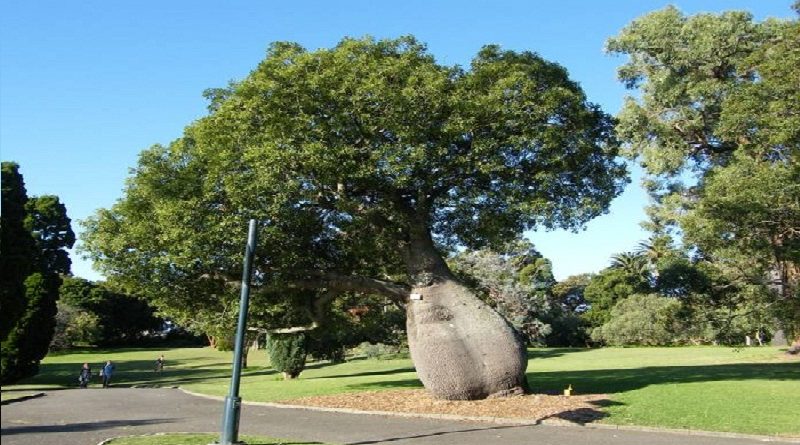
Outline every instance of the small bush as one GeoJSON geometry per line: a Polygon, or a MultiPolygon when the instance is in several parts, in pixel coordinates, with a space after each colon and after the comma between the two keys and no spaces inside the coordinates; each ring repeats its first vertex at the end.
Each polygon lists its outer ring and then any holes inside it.
{"type": "Polygon", "coordinates": [[[235,346],[235,340],[234,336],[228,335],[223,336],[214,336],[213,346],[216,350],[221,351],[233,351],[235,346]]]}
{"type": "Polygon", "coordinates": [[[618,302],[611,311],[610,320],[592,332],[592,339],[596,341],[603,341],[611,345],[637,345],[652,346],[673,344],[680,336],[681,328],[678,315],[682,305],[677,299],[659,296],[655,294],[635,294],[618,302]]]}
{"type": "Polygon", "coordinates": [[[285,379],[294,379],[301,373],[305,366],[306,356],[306,333],[301,333],[281,334],[269,333],[267,340],[267,350],[272,367],[277,371],[283,373],[285,379]]]}
{"type": "Polygon", "coordinates": [[[94,345],[100,337],[102,330],[98,316],[94,314],[75,307],[66,303],[57,302],[58,311],[56,317],[56,323],[54,335],[50,345],[50,350],[52,351],[68,349],[80,344],[85,345],[94,345]]]}

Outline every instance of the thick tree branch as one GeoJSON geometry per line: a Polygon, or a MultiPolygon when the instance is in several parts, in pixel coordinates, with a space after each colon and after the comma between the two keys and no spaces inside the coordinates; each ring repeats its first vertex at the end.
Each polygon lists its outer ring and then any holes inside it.
{"type": "MultiPolygon", "coordinates": [[[[280,287],[287,288],[315,290],[324,290],[328,291],[320,298],[320,305],[342,293],[351,292],[379,295],[385,296],[394,302],[405,303],[410,292],[410,287],[404,284],[381,280],[362,276],[337,274],[328,272],[308,272],[305,277],[291,280],[281,283],[280,287]]],[[[232,287],[240,287],[242,281],[233,279],[221,274],[202,274],[199,279],[219,280],[232,287]]],[[[277,284],[266,287],[279,290],[277,284]]]]}
{"type": "Polygon", "coordinates": [[[294,280],[286,284],[287,287],[307,289],[325,289],[336,294],[347,292],[356,292],[360,293],[382,295],[394,301],[403,302],[407,300],[410,291],[409,287],[403,284],[380,280],[361,276],[347,275],[343,275],[325,272],[313,272],[308,274],[306,279],[294,280]]]}

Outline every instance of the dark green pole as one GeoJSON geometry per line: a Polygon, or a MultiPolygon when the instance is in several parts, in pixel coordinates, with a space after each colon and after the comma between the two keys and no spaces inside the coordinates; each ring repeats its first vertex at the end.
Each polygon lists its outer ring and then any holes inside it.
{"type": "Polygon", "coordinates": [[[240,306],[234,351],[233,370],[229,394],[225,400],[220,439],[220,445],[230,445],[238,443],[238,434],[241,399],[239,395],[239,389],[244,342],[248,309],[252,262],[256,243],[256,220],[250,219],[249,224],[248,239],[244,259],[244,266],[241,285],[240,306]]]}

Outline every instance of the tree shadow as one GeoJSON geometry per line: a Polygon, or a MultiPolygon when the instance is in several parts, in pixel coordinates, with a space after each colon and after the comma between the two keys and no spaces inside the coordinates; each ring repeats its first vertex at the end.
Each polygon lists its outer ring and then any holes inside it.
{"type": "Polygon", "coordinates": [[[579,371],[531,372],[527,374],[529,384],[535,393],[545,393],[571,385],[578,394],[603,394],[624,392],[642,388],[652,385],[705,382],[729,380],[742,380],[763,379],[793,381],[800,380],[800,366],[796,363],[771,363],[769,364],[731,364],[700,366],[667,366],[579,371]]]}
{"type": "Polygon", "coordinates": [[[347,388],[358,390],[377,390],[382,389],[423,388],[423,386],[420,380],[416,378],[412,378],[410,379],[394,380],[360,383],[347,385],[347,388]]]}
{"type": "Polygon", "coordinates": [[[567,410],[539,419],[538,424],[545,420],[556,419],[580,425],[584,425],[598,421],[609,416],[609,414],[594,408],[577,408],[575,409],[567,410]]]}
{"type": "MultiPolygon", "coordinates": [[[[48,356],[56,357],[65,355],[86,354],[93,354],[91,355],[102,354],[112,356],[117,356],[122,353],[152,352],[155,360],[159,353],[165,353],[175,347],[171,346],[134,347],[116,347],[111,346],[107,347],[79,347],[56,351],[49,352],[48,356]]],[[[183,346],[179,349],[202,349],[209,346],[183,346]]]]}
{"type": "Polygon", "coordinates": [[[415,367],[404,367],[402,368],[397,368],[388,370],[376,371],[367,371],[355,373],[347,374],[324,376],[307,378],[307,380],[324,379],[332,379],[365,376],[391,375],[395,374],[415,372],[415,367]]]}
{"type": "Polygon", "coordinates": [[[541,349],[527,349],[527,359],[544,359],[549,358],[560,357],[569,354],[573,354],[583,352],[591,351],[591,349],[583,348],[545,348],[541,349]]]}
{"type": "MultiPolygon", "coordinates": [[[[532,393],[557,395],[562,393],[565,387],[572,385],[577,394],[605,394],[625,392],[646,387],[651,385],[704,382],[730,380],[745,380],[762,379],[792,381],[800,380],[800,366],[796,363],[773,363],[771,364],[733,364],[702,366],[668,366],[622,369],[613,369],[578,371],[533,372],[527,374],[532,393]]],[[[355,390],[371,390],[399,388],[421,388],[422,384],[416,377],[407,379],[379,381],[351,384],[346,387],[355,390]]],[[[413,368],[402,368],[389,371],[360,373],[352,375],[387,375],[413,371],[413,368]]]]}
{"type": "Polygon", "coordinates": [[[37,425],[15,426],[8,427],[1,430],[0,435],[4,436],[9,435],[25,434],[44,433],[54,433],[77,432],[101,430],[110,429],[118,427],[125,427],[166,423],[172,423],[178,419],[140,419],[138,420],[112,420],[93,422],[88,422],[72,423],[60,425],[37,425]]]}
{"type": "Polygon", "coordinates": [[[565,410],[542,418],[536,422],[540,424],[547,420],[556,419],[580,425],[584,425],[599,421],[610,415],[602,409],[611,406],[621,406],[626,404],[619,402],[606,399],[590,401],[588,403],[598,408],[589,408],[585,407],[565,410]]]}
{"type": "Polygon", "coordinates": [[[306,369],[320,369],[333,366],[341,365],[353,362],[362,361],[366,360],[366,357],[362,356],[353,356],[351,357],[347,357],[344,362],[336,362],[328,360],[319,360],[310,362],[306,364],[306,369]]]}
{"type": "MultiPolygon", "coordinates": [[[[121,360],[114,361],[115,371],[112,378],[112,385],[116,387],[147,386],[173,386],[178,384],[200,380],[212,380],[224,378],[230,378],[230,370],[226,369],[197,367],[196,369],[183,367],[167,368],[163,371],[158,373],[154,371],[155,360],[121,360]]],[[[83,362],[78,363],[54,363],[42,364],[38,375],[18,382],[19,385],[25,385],[21,389],[29,391],[36,390],[42,390],[51,391],[78,387],[78,375],[83,362]]],[[[95,385],[101,382],[100,372],[101,364],[90,364],[93,373],[89,385],[95,385]]],[[[244,375],[249,375],[245,370],[244,375]]]]}
{"type": "Polygon", "coordinates": [[[439,437],[448,435],[481,431],[501,430],[526,427],[525,425],[505,425],[501,426],[496,426],[481,428],[473,428],[450,431],[440,431],[429,433],[382,439],[369,440],[354,442],[347,442],[346,445],[369,445],[414,439],[419,439],[429,437],[439,437]]]}
{"type": "MultiPolygon", "coordinates": [[[[264,367],[258,370],[244,370],[242,375],[245,377],[260,376],[273,376],[280,375],[280,373],[272,368],[268,367],[264,367]]],[[[230,376],[230,371],[225,375],[230,376]]]]}

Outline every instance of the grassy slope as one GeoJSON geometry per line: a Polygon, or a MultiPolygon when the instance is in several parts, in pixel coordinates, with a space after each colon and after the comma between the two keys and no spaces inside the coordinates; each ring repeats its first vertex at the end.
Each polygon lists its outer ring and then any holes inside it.
{"type": "MultiPolygon", "coordinates": [[[[530,349],[529,380],[534,391],[559,391],[571,384],[577,393],[607,393],[610,399],[604,409],[608,415],[604,423],[626,424],[763,434],[800,434],[796,407],[800,405],[800,362],[787,360],[776,348],[756,348],[693,347],[677,348],[530,349]]],[[[73,386],[81,363],[88,360],[95,369],[107,358],[118,363],[115,383],[123,385],[181,386],[193,391],[216,395],[228,394],[231,354],[204,349],[94,351],[74,354],[51,355],[44,361],[40,375],[20,385],[3,389],[28,390],[73,386]],[[157,375],[152,370],[155,359],[162,351],[167,359],[165,373],[157,375]]],[[[409,359],[377,360],[356,359],[340,365],[313,363],[294,381],[285,382],[267,366],[264,352],[251,354],[241,385],[242,399],[252,401],[274,401],[314,395],[366,390],[421,387],[409,359]]]]}

